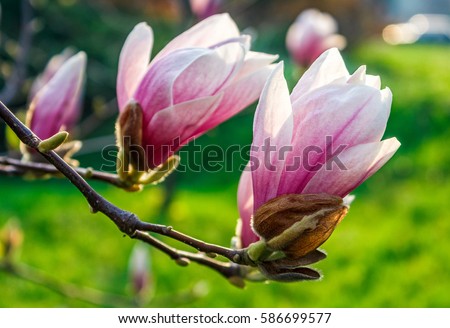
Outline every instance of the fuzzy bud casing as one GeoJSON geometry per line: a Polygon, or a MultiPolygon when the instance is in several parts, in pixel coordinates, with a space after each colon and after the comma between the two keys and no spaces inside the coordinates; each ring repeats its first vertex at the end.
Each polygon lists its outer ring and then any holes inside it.
{"type": "Polygon", "coordinates": [[[260,206],[255,213],[253,220],[253,229],[267,244],[270,249],[283,251],[288,258],[298,258],[304,256],[317,248],[327,240],[337,225],[347,213],[348,209],[344,204],[341,197],[325,194],[287,194],[275,198],[260,206]]]}
{"type": "Polygon", "coordinates": [[[125,108],[120,114],[116,123],[116,137],[119,151],[122,155],[121,161],[118,165],[118,171],[123,171],[127,173],[131,171],[138,172],[144,172],[148,170],[145,164],[145,159],[144,151],[142,147],[142,125],[143,115],[141,106],[136,102],[130,101],[125,108]]]}

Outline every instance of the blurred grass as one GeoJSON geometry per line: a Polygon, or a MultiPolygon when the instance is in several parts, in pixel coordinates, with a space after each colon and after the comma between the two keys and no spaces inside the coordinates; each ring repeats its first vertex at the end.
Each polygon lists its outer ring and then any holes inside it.
{"type": "MultiPolygon", "coordinates": [[[[395,47],[375,42],[368,43],[343,54],[351,71],[363,64],[367,65],[369,74],[381,75],[383,85],[392,88],[394,99],[386,137],[397,136],[403,146],[389,163],[355,192],[357,196],[349,214],[323,248],[329,253],[329,257],[317,266],[325,275],[322,281],[291,284],[249,284],[244,292],[232,286],[218,275],[194,264],[182,269],[160,252],[152,252],[155,296],[149,306],[248,307],[450,307],[450,269],[450,210],[447,204],[450,193],[450,150],[448,144],[450,137],[450,77],[448,63],[449,47],[421,45],[395,47]],[[205,291],[209,292],[202,297],[188,294],[191,289],[205,291]]],[[[63,180],[25,181],[0,176],[0,227],[10,218],[18,219],[25,234],[20,260],[60,280],[120,294],[130,294],[127,277],[129,255],[135,241],[125,238],[102,214],[90,215],[87,203],[69,182],[63,180]]],[[[163,199],[162,187],[147,187],[142,193],[132,194],[96,182],[92,185],[105,197],[120,207],[135,212],[141,219],[167,223],[179,230],[217,244],[228,245],[238,216],[235,198],[240,166],[247,160],[235,153],[232,159],[226,158],[231,171],[177,173],[175,197],[165,218],[158,217],[158,211],[163,199]]],[[[125,35],[140,18],[113,11],[99,16],[92,7],[67,7],[62,14],[54,8],[53,1],[40,8],[45,24],[36,37],[36,45],[49,51],[37,51],[31,69],[38,72],[51,54],[59,52],[68,41],[89,54],[87,104],[98,95],[113,94],[117,56],[125,35]],[[86,27],[80,31],[70,26],[80,17],[85,17],[86,27]],[[110,45],[105,48],[97,39],[107,39],[110,45]]],[[[91,304],[63,297],[42,287],[0,272],[0,307],[83,307],[91,304]]],[[[248,145],[251,141],[254,105],[195,142],[202,147],[213,143],[224,149],[236,144],[248,145]]],[[[256,41],[255,50],[279,53],[285,64],[289,84],[292,88],[299,74],[286,55],[282,30],[262,34],[256,41]]],[[[156,48],[161,48],[175,31],[152,24],[155,29],[156,48]]],[[[183,163],[202,163],[202,158],[193,155],[194,148],[192,144],[184,148],[183,163]]],[[[80,156],[81,164],[98,167],[99,160],[90,156],[80,156]]],[[[17,16],[5,15],[6,26],[17,24],[17,16]]],[[[101,134],[113,132],[112,124],[99,129],[101,134]]]]}
{"type": "MultiPolygon", "coordinates": [[[[346,55],[350,67],[367,64],[369,74],[381,74],[383,83],[393,90],[395,100],[386,136],[397,136],[403,144],[398,154],[378,173],[356,191],[357,197],[348,215],[324,247],[330,256],[316,266],[325,274],[322,281],[291,284],[248,284],[247,290],[238,290],[216,274],[194,264],[186,268],[177,267],[164,255],[157,252],[152,253],[156,292],[152,306],[242,307],[450,307],[450,280],[448,274],[450,270],[450,209],[446,205],[450,191],[448,180],[450,163],[449,138],[449,76],[445,65],[449,48],[424,46],[392,47],[376,43],[366,45],[346,55]],[[193,288],[201,280],[208,286],[208,295],[180,304],[175,301],[177,291],[193,288]]],[[[1,177],[0,194],[1,204],[0,225],[13,216],[19,219],[26,237],[21,256],[21,260],[54,276],[59,279],[116,293],[129,293],[127,285],[128,256],[135,241],[122,237],[118,231],[104,216],[89,214],[87,204],[68,182],[59,180],[25,182],[1,177]]],[[[238,215],[235,202],[235,193],[239,171],[210,173],[206,172],[178,174],[178,188],[165,221],[179,230],[218,244],[228,245],[238,215]]],[[[89,304],[65,298],[34,284],[0,273],[1,298],[0,307],[49,306],[89,306],[89,304]]],[[[154,220],[162,199],[161,187],[147,188],[139,194],[131,194],[100,184],[93,184],[104,196],[119,206],[137,213],[143,220],[154,220]]],[[[199,145],[218,142],[223,147],[239,142],[245,144],[251,141],[252,110],[247,110],[198,141],[199,145]]]]}

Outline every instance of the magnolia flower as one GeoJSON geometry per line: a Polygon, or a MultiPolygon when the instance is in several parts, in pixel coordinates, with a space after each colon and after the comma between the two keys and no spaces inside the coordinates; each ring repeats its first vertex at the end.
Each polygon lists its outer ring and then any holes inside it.
{"type": "Polygon", "coordinates": [[[294,23],[289,28],[286,38],[286,45],[291,56],[296,63],[301,66],[307,67],[326,50],[335,47],[342,49],[346,46],[346,41],[343,36],[336,34],[337,30],[337,24],[334,18],[330,15],[319,11],[315,9],[309,9],[304,11],[299,15],[294,23]]]}
{"type": "MultiPolygon", "coordinates": [[[[350,76],[337,49],[330,49],[321,55],[306,72],[299,81],[290,96],[283,74],[283,63],[279,64],[269,78],[263,90],[255,115],[253,140],[248,167],[242,174],[238,190],[238,203],[241,221],[240,228],[241,246],[246,247],[259,239],[251,228],[252,216],[260,209],[259,226],[265,217],[276,217],[274,211],[284,206],[285,201],[282,195],[294,195],[292,199],[304,204],[294,210],[309,218],[312,213],[321,213],[312,211],[305,199],[312,196],[295,196],[301,194],[315,195],[313,203],[317,205],[315,210],[322,208],[317,204],[326,204],[326,210],[332,214],[325,223],[337,224],[347,211],[342,199],[384,165],[393,155],[400,145],[396,137],[381,141],[385,130],[390,111],[392,96],[391,91],[387,88],[380,90],[380,79],[376,76],[366,75],[366,69],[363,65],[350,76]]],[[[317,247],[330,236],[327,231],[325,240],[315,241],[317,247]]],[[[308,228],[303,221],[303,227],[296,226],[299,230],[308,228]]]]}
{"type": "Polygon", "coordinates": [[[144,169],[152,169],[163,163],[183,145],[239,112],[257,99],[273,67],[272,63],[277,56],[249,51],[250,37],[239,34],[239,30],[227,13],[209,17],[177,37],[168,44],[149,63],[153,40],[152,29],[144,23],[138,24],[129,35],[122,49],[120,56],[117,83],[117,95],[120,112],[118,123],[118,145],[128,137],[135,144],[145,150],[146,161],[144,169]]]}
{"type": "Polygon", "coordinates": [[[73,128],[79,117],[81,100],[85,75],[86,59],[86,55],[83,51],[66,60],[45,84],[41,86],[31,101],[27,114],[27,124],[34,133],[42,139],[47,139],[62,130],[69,130],[73,128]]]}
{"type": "Polygon", "coordinates": [[[144,245],[140,244],[136,244],[133,249],[130,255],[128,273],[129,271],[129,279],[131,283],[133,293],[139,301],[143,302],[150,297],[153,291],[153,284],[150,255],[148,248],[144,245]]]}
{"type": "Polygon", "coordinates": [[[67,60],[74,55],[74,51],[70,48],[66,48],[61,53],[54,56],[50,59],[42,73],[34,79],[28,94],[28,98],[31,102],[38,91],[50,81],[50,80],[67,60]]]}
{"type": "Polygon", "coordinates": [[[220,9],[222,4],[223,0],[190,0],[190,4],[192,13],[200,20],[202,20],[219,12],[220,9]]]}

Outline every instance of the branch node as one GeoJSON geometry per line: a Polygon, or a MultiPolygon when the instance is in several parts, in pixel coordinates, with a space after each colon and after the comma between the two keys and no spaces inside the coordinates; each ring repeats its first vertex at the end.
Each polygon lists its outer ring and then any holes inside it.
{"type": "Polygon", "coordinates": [[[24,144],[32,148],[37,148],[41,141],[34,135],[30,134],[28,135],[24,135],[22,140],[24,144]]]}
{"type": "Polygon", "coordinates": [[[89,179],[92,178],[94,171],[95,170],[91,167],[87,167],[84,175],[85,177],[85,178],[89,179]]]}
{"type": "Polygon", "coordinates": [[[233,285],[239,288],[243,289],[245,286],[245,282],[241,277],[237,276],[232,276],[228,278],[228,281],[233,285]]]}
{"type": "Polygon", "coordinates": [[[138,229],[138,223],[140,222],[134,213],[126,212],[124,211],[123,215],[119,216],[121,221],[118,224],[116,221],[116,223],[121,231],[125,233],[130,237],[135,236],[136,233],[138,229]]]}
{"type": "Polygon", "coordinates": [[[178,264],[180,266],[184,267],[188,266],[190,262],[189,259],[182,257],[175,259],[176,264],[178,264]]]}

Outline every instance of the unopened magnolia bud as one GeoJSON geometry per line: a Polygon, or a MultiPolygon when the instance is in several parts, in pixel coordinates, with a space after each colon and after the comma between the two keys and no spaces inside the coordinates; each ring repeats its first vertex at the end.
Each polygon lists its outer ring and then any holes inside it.
{"type": "Polygon", "coordinates": [[[245,282],[241,277],[237,276],[231,276],[233,277],[229,277],[228,280],[231,284],[239,288],[243,289],[245,286],[245,282]]]}
{"type": "Polygon", "coordinates": [[[189,265],[190,261],[190,260],[186,258],[181,257],[179,258],[178,258],[174,261],[180,266],[185,267],[189,265]]]}
{"type": "Polygon", "coordinates": [[[148,247],[144,244],[138,243],[134,247],[131,253],[129,261],[129,278],[134,296],[135,296],[137,301],[141,304],[145,304],[152,295],[154,291],[152,268],[151,267],[151,258],[148,247]]]}
{"type": "Polygon", "coordinates": [[[326,194],[290,194],[277,197],[260,206],[253,217],[253,229],[266,243],[269,249],[283,251],[288,258],[299,258],[313,251],[325,242],[330,236],[336,226],[343,218],[347,212],[347,208],[340,197],[326,194]]]}

